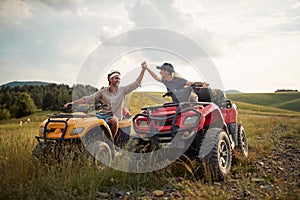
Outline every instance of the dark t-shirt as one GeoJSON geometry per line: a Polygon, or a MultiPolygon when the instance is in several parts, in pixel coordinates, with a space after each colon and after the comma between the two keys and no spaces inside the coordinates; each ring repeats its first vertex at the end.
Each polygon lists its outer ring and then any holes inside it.
{"type": "Polygon", "coordinates": [[[171,81],[168,81],[164,79],[162,80],[163,84],[167,87],[167,91],[170,92],[171,90],[172,94],[171,95],[173,102],[177,103],[185,101],[187,101],[190,95],[191,89],[187,88],[185,88],[185,86],[187,82],[187,80],[183,78],[174,77],[171,81]]]}
{"type": "Polygon", "coordinates": [[[175,89],[180,89],[184,88],[185,84],[186,86],[187,81],[186,79],[177,77],[175,77],[170,81],[168,81],[164,79],[162,81],[165,86],[166,86],[168,91],[175,89]]]}

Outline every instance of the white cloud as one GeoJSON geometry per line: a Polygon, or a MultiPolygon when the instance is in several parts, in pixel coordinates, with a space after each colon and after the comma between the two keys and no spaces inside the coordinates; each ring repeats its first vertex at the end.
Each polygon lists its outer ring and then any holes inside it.
{"type": "Polygon", "coordinates": [[[298,43],[300,42],[300,34],[284,33],[271,33],[260,37],[254,37],[248,40],[243,41],[240,45],[241,46],[240,51],[221,58],[213,58],[223,79],[225,88],[243,88],[243,92],[260,91],[274,91],[279,88],[289,88],[296,89],[300,87],[298,75],[300,74],[300,68],[296,67],[300,65],[299,59],[297,59],[297,55],[300,50],[298,43]]]}
{"type": "Polygon", "coordinates": [[[198,13],[205,13],[205,10],[202,2],[197,0],[188,0],[190,1],[182,0],[174,0],[173,5],[179,10],[184,13],[193,13],[197,12],[198,13]]]}
{"type": "Polygon", "coordinates": [[[175,7],[175,3],[171,0],[160,1],[158,0],[152,1],[136,1],[134,5],[129,8],[129,17],[134,23],[136,27],[162,27],[169,28],[182,29],[187,26],[192,22],[193,18],[189,13],[182,12],[182,10],[175,7]]]}
{"type": "MultiPolygon", "coordinates": [[[[74,82],[74,76],[85,60],[98,45],[114,36],[136,28],[149,27],[155,27],[175,31],[188,37],[206,49],[218,67],[226,89],[240,87],[240,90],[251,91],[259,89],[273,91],[274,87],[282,85],[300,87],[297,76],[299,72],[299,61],[298,57],[300,40],[299,1],[269,0],[222,1],[218,0],[203,1],[193,0],[173,0],[111,1],[107,0],[97,1],[70,0],[62,1],[55,0],[37,1],[6,0],[0,2],[0,55],[1,81],[27,79],[34,79],[38,77],[47,78],[46,74],[48,74],[52,82],[55,78],[59,82],[74,82]],[[73,71],[72,75],[63,71],[73,71]],[[286,72],[282,73],[283,65],[286,72]],[[55,77],[55,72],[61,73],[55,77]],[[255,79],[255,85],[251,82],[255,79]]],[[[144,51],[139,54],[128,55],[115,62],[131,65],[145,59],[152,63],[173,59],[172,55],[144,51]]],[[[152,36],[145,34],[145,40],[149,40],[152,36]]],[[[181,65],[174,61],[177,66],[181,65]]]]}
{"type": "Polygon", "coordinates": [[[43,43],[43,39],[39,38],[38,38],[35,40],[36,44],[41,45],[43,43]]]}
{"type": "Polygon", "coordinates": [[[114,26],[105,25],[101,26],[99,30],[98,30],[96,34],[97,38],[99,38],[100,41],[104,41],[113,37],[114,36],[115,36],[125,31],[123,27],[121,26],[114,26]]]}
{"type": "Polygon", "coordinates": [[[295,9],[296,9],[300,8],[300,2],[299,1],[295,3],[292,8],[295,9]]]}
{"type": "Polygon", "coordinates": [[[76,10],[82,6],[83,6],[85,1],[83,0],[62,0],[64,1],[56,0],[41,0],[41,2],[49,6],[54,9],[59,11],[66,10],[76,10]]]}
{"type": "Polygon", "coordinates": [[[30,19],[32,17],[31,8],[29,4],[27,2],[19,0],[9,1],[11,0],[2,0],[0,3],[0,28],[3,28],[7,26],[17,26],[21,25],[23,21],[30,19]]]}

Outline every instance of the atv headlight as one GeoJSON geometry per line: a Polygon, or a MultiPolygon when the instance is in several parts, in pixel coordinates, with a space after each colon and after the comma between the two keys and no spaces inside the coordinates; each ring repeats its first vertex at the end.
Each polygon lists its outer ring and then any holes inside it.
{"type": "Polygon", "coordinates": [[[148,128],[148,124],[147,121],[143,120],[138,120],[138,126],[141,128],[148,128]]]}
{"type": "Polygon", "coordinates": [[[197,121],[198,116],[188,116],[190,117],[186,117],[183,123],[185,125],[192,125],[196,123],[197,121]]]}
{"type": "Polygon", "coordinates": [[[40,128],[39,126],[39,131],[42,135],[44,132],[44,127],[42,126],[40,128]]]}
{"type": "Polygon", "coordinates": [[[83,133],[81,132],[85,129],[82,127],[76,127],[78,128],[73,128],[71,132],[70,131],[70,135],[73,135],[83,133]]]}

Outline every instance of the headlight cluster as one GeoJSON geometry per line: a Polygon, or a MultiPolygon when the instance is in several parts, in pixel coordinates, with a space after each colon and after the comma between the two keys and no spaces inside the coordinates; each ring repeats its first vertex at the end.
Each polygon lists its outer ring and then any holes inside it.
{"type": "Polygon", "coordinates": [[[198,118],[198,116],[188,116],[190,117],[186,117],[183,123],[185,125],[191,125],[196,123],[198,118]]]}
{"type": "Polygon", "coordinates": [[[138,126],[141,128],[148,128],[149,126],[147,122],[148,121],[142,120],[138,120],[138,126]]]}
{"type": "Polygon", "coordinates": [[[70,131],[70,135],[74,135],[82,133],[82,131],[85,129],[82,127],[76,127],[78,128],[73,128],[71,132],[70,131]]]}
{"type": "Polygon", "coordinates": [[[39,126],[39,131],[42,135],[44,132],[44,127],[42,126],[40,128],[39,126]]]}

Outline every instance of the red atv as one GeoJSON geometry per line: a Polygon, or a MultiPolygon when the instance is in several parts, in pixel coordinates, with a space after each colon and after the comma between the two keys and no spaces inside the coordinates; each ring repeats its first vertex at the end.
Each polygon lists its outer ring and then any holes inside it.
{"type": "Polygon", "coordinates": [[[232,150],[237,149],[244,157],[248,157],[248,145],[245,132],[243,126],[237,122],[237,118],[238,114],[236,105],[226,98],[222,91],[202,87],[201,83],[195,83],[190,87],[180,91],[174,91],[170,95],[178,102],[169,103],[159,106],[142,108],[142,113],[136,115],[133,119],[133,125],[134,129],[137,134],[135,139],[136,147],[135,151],[153,152],[162,149],[166,149],[165,152],[169,156],[173,155],[174,158],[178,158],[184,154],[190,159],[197,159],[204,170],[209,171],[213,180],[223,180],[230,171],[232,158],[232,150]],[[186,101],[192,90],[198,97],[198,102],[190,102],[186,101]]]}

